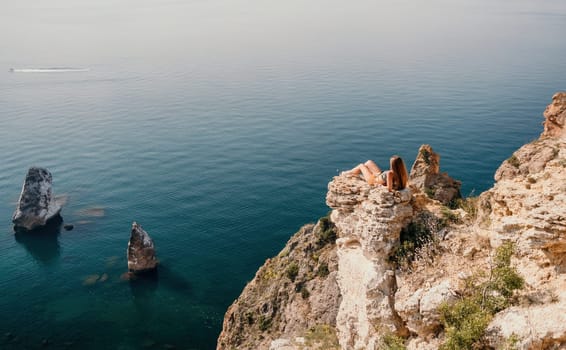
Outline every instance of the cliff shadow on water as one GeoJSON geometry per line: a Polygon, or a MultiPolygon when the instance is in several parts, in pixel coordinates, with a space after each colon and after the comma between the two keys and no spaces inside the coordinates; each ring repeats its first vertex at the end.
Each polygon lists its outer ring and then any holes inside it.
{"type": "Polygon", "coordinates": [[[142,300],[150,298],[154,295],[159,286],[159,274],[157,270],[131,276],[129,280],[129,284],[132,295],[135,300],[142,300]]]}
{"type": "Polygon", "coordinates": [[[133,297],[137,299],[147,299],[152,297],[160,287],[186,296],[192,294],[192,287],[191,283],[171,269],[163,265],[158,265],[158,268],[153,271],[130,276],[129,283],[132,294],[133,297]]]}
{"type": "Polygon", "coordinates": [[[30,231],[16,230],[14,235],[17,242],[23,246],[37,262],[46,265],[50,265],[56,262],[60,256],[60,250],[59,237],[63,221],[62,216],[58,215],[49,220],[45,226],[30,231]]]}

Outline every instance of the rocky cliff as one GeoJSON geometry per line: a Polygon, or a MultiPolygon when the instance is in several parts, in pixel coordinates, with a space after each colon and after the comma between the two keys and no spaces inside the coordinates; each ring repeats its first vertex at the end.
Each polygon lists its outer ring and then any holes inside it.
{"type": "Polygon", "coordinates": [[[337,313],[341,300],[341,296],[337,281],[338,264],[335,241],[336,237],[335,228],[327,218],[323,218],[315,225],[306,225],[290,239],[285,248],[275,257],[267,260],[257,272],[254,278],[245,288],[241,295],[230,307],[225,316],[222,332],[218,341],[218,349],[267,349],[271,346],[284,349],[292,344],[318,344],[320,349],[339,349],[335,330],[337,313]]]}
{"type": "Polygon", "coordinates": [[[316,224],[306,226],[293,236],[279,255],[266,261],[226,314],[217,349],[437,349],[483,348],[488,349],[564,349],[566,344],[566,134],[564,127],[566,112],[566,93],[557,93],[545,113],[544,130],[539,139],[520,148],[497,169],[494,187],[475,198],[459,199],[459,183],[439,171],[439,158],[429,146],[422,147],[413,167],[410,189],[389,193],[386,188],[369,186],[361,179],[344,175],[335,177],[329,184],[326,200],[333,212],[316,224]]]}

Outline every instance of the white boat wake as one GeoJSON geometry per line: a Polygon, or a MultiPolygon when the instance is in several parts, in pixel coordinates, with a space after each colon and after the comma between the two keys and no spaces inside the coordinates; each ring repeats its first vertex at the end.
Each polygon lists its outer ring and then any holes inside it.
{"type": "Polygon", "coordinates": [[[10,72],[17,73],[51,73],[72,72],[85,72],[91,70],[88,68],[84,68],[62,67],[51,67],[49,68],[10,68],[10,72]]]}

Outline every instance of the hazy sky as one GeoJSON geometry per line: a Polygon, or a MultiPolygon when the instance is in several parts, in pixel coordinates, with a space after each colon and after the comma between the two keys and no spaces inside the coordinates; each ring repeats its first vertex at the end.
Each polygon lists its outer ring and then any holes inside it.
{"type": "Polygon", "coordinates": [[[1,0],[3,4],[0,14],[0,63],[4,66],[44,66],[63,65],[80,66],[112,62],[116,60],[140,60],[145,62],[234,60],[238,61],[301,60],[323,61],[326,55],[350,57],[361,56],[397,60],[411,56],[426,59],[440,53],[444,55],[485,53],[494,59],[504,54],[506,45],[520,45],[522,40],[530,40],[540,23],[532,20],[533,15],[546,16],[550,26],[557,21],[566,21],[566,2],[562,0],[429,0],[360,0],[352,1],[320,0],[220,0],[216,1],[194,0],[84,0],[15,1],[1,0]],[[517,20],[519,14],[524,13],[523,20],[517,20]]]}

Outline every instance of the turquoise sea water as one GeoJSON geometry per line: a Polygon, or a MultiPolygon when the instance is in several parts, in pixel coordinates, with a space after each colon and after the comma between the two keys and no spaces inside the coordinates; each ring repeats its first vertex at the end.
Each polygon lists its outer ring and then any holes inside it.
{"type": "Polygon", "coordinates": [[[39,4],[28,0],[5,6],[0,14],[0,309],[0,349],[52,348],[57,349],[214,349],[225,311],[265,259],[276,254],[299,227],[326,214],[326,185],[335,174],[369,158],[386,167],[390,154],[400,154],[411,165],[420,144],[429,143],[442,156],[441,169],[463,181],[463,194],[478,193],[492,186],[494,169],[516,149],[540,135],[543,110],[554,92],[566,89],[566,3],[560,0],[518,1],[495,0],[434,1],[297,1],[95,1],[79,3],[63,0],[39,4]],[[48,167],[54,176],[54,192],[68,200],[61,213],[66,223],[74,223],[74,230],[41,235],[14,236],[10,221],[27,169],[33,165],[48,167]],[[126,270],[126,249],[131,223],[138,220],[154,239],[161,264],[157,279],[132,283],[119,279],[126,270]],[[90,71],[58,73],[10,73],[9,68],[80,67],[90,71]]]}

